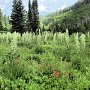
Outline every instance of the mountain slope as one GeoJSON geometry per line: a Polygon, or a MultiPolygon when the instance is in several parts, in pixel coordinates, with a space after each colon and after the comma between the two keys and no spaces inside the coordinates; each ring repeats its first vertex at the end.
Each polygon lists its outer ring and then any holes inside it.
{"type": "Polygon", "coordinates": [[[67,28],[68,29],[70,33],[77,32],[86,32],[90,30],[90,2],[89,0],[85,0],[81,2],[78,2],[74,5],[70,7],[65,9],[65,10],[57,12],[47,16],[44,20],[43,23],[45,26],[49,26],[49,30],[58,31],[64,32],[67,28]]]}

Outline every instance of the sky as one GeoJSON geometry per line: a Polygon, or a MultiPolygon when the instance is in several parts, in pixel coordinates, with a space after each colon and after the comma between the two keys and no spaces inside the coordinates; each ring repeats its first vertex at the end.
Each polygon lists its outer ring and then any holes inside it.
{"type": "MultiPolygon", "coordinates": [[[[76,2],[78,1],[76,0],[38,0],[39,6],[39,10],[40,14],[49,13],[54,12],[59,10],[63,10],[63,9],[72,5],[76,2]]],[[[12,6],[12,1],[14,0],[0,0],[0,8],[3,10],[4,14],[9,15],[11,14],[12,6]]],[[[24,4],[26,11],[28,7],[28,0],[23,0],[23,4],[24,4]]]]}

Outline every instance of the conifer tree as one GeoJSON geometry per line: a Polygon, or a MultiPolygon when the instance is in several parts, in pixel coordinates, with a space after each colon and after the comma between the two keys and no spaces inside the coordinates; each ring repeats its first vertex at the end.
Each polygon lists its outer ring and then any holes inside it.
{"type": "Polygon", "coordinates": [[[32,5],[32,26],[33,32],[37,32],[36,31],[39,27],[39,17],[38,4],[37,0],[33,0],[32,5]]]}
{"type": "Polygon", "coordinates": [[[12,8],[13,6],[11,17],[12,28],[12,32],[18,31],[17,30],[17,0],[13,0],[13,3],[12,8]]]}
{"type": "Polygon", "coordinates": [[[13,5],[12,8],[13,6],[11,17],[12,28],[12,32],[16,32],[14,31],[21,33],[21,37],[24,32],[26,30],[24,28],[25,24],[24,15],[24,7],[22,3],[22,0],[15,0],[13,1],[13,5]]]}
{"type": "Polygon", "coordinates": [[[1,8],[0,10],[0,31],[4,30],[3,29],[3,18],[1,8]]]}
{"type": "Polygon", "coordinates": [[[28,31],[30,32],[32,29],[32,10],[31,1],[29,0],[28,7],[28,31]]]}

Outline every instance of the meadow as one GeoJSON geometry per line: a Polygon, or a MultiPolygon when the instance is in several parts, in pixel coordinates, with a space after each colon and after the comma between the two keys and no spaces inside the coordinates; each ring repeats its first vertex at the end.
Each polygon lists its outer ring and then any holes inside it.
{"type": "Polygon", "coordinates": [[[19,33],[0,33],[0,90],[90,90],[90,34],[89,32],[85,34],[79,33],[75,33],[71,35],[70,36],[67,29],[65,33],[58,32],[56,33],[49,32],[45,32],[37,34],[37,35],[33,33],[29,33],[27,32],[22,35],[22,38],[19,33]]]}

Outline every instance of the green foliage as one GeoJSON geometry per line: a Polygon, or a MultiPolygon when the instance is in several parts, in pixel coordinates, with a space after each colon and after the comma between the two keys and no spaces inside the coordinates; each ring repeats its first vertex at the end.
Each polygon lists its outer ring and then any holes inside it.
{"type": "Polygon", "coordinates": [[[56,90],[89,90],[90,88],[90,51],[90,46],[89,48],[90,42],[90,36],[88,32],[85,36],[85,34],[74,33],[73,35],[69,36],[69,33],[67,29],[66,32],[67,33],[54,33],[46,32],[40,33],[37,35],[36,35],[33,33],[24,33],[21,38],[20,34],[16,33],[11,34],[11,33],[4,34],[6,33],[4,33],[0,34],[0,62],[0,90],[5,90],[3,89],[10,90],[56,90]]]}

